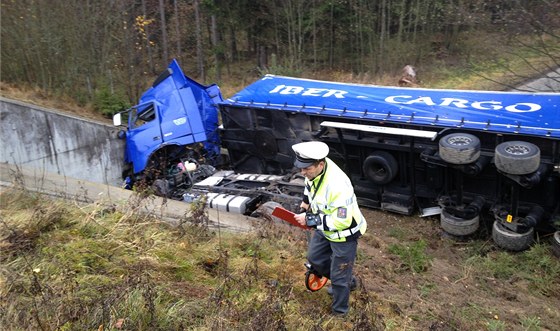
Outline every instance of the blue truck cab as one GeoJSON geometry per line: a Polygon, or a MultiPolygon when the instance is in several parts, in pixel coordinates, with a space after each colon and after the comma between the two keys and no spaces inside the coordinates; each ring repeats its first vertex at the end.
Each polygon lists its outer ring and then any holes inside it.
{"type": "Polygon", "coordinates": [[[138,104],[123,112],[116,114],[113,119],[115,125],[122,125],[123,116],[127,118],[127,130],[121,133],[122,137],[126,139],[125,161],[129,167],[123,177],[138,178],[146,172],[149,166],[160,168],[163,162],[165,168],[168,164],[180,162],[182,158],[204,158],[204,162],[210,164],[217,162],[220,154],[220,143],[218,129],[218,112],[215,104],[223,100],[218,85],[204,86],[187,77],[183,73],[176,60],[173,60],[165,71],[159,76],[148,90],[143,93],[138,104]],[[192,146],[198,142],[202,147],[196,156],[192,156],[193,150],[192,146]]]}

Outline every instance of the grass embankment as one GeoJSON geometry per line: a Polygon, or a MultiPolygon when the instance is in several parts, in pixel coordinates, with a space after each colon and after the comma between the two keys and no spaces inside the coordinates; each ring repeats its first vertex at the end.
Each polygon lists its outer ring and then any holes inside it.
{"type": "Polygon", "coordinates": [[[307,293],[303,285],[305,241],[304,232],[280,227],[268,227],[251,234],[216,233],[208,228],[205,213],[195,207],[182,220],[196,223],[176,227],[133,210],[126,212],[96,204],[81,206],[22,191],[13,190],[2,194],[2,218],[0,226],[0,298],[0,329],[5,330],[82,330],[107,329],[152,330],[204,329],[219,330],[242,329],[246,330],[311,329],[316,326],[340,325],[344,321],[334,321],[327,316],[329,305],[325,296],[318,301],[307,293]]]}
{"type": "MultiPolygon", "coordinates": [[[[334,319],[329,316],[330,298],[324,290],[316,293],[307,292],[303,283],[306,240],[305,232],[262,220],[255,233],[241,234],[218,232],[207,227],[206,210],[195,205],[186,213],[179,226],[172,226],[156,218],[142,214],[142,199],[129,203],[139,208],[100,204],[80,205],[20,190],[9,190],[1,194],[0,247],[0,329],[9,330],[314,330],[354,329],[359,330],[412,330],[437,316],[448,316],[441,322],[453,329],[453,325],[473,329],[488,328],[499,330],[508,329],[506,322],[482,319],[476,312],[432,311],[406,316],[393,299],[380,297],[367,288],[378,282],[399,284],[400,277],[413,275],[430,280],[431,285],[423,290],[421,300],[430,301],[430,295],[446,290],[433,281],[431,253],[423,238],[419,238],[413,227],[391,229],[390,236],[398,239],[398,243],[377,245],[382,240],[368,233],[362,241],[357,270],[359,276],[367,275],[366,267],[376,254],[392,256],[399,267],[392,271],[387,266],[379,265],[378,279],[365,279],[351,300],[351,311],[347,319],[334,319]]],[[[488,250],[480,248],[481,242],[474,241],[464,248],[470,252],[460,264],[479,279],[487,277],[503,282],[523,280],[537,295],[554,296],[559,289],[560,262],[552,258],[545,245],[537,245],[526,253],[513,255],[508,253],[488,254],[488,250]]],[[[525,317],[519,322],[539,330],[540,320],[535,316],[525,317]]]]}

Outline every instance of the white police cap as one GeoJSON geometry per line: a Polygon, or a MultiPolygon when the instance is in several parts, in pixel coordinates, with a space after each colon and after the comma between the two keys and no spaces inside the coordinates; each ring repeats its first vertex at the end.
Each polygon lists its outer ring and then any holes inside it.
{"type": "Polygon", "coordinates": [[[308,142],[304,142],[292,145],[292,149],[294,150],[296,157],[294,162],[294,166],[298,168],[305,168],[310,166],[317,161],[323,159],[328,155],[329,151],[328,145],[323,142],[317,141],[312,141],[308,142]]]}

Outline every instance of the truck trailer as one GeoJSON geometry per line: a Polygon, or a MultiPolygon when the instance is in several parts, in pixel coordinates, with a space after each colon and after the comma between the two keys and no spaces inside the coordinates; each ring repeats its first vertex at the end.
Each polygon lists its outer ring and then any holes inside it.
{"type": "MultiPolygon", "coordinates": [[[[276,203],[297,212],[303,189],[303,179],[293,167],[292,144],[314,140],[323,141],[330,146],[329,157],[350,175],[360,206],[404,214],[439,215],[442,229],[451,236],[466,237],[487,229],[499,247],[514,251],[526,250],[539,234],[558,236],[560,224],[560,93],[495,92],[393,87],[323,81],[272,75],[267,75],[225,100],[216,85],[204,86],[185,76],[175,60],[167,69],[142,96],[138,105],[127,110],[127,130],[120,135],[127,140],[126,161],[130,169],[123,174],[130,184],[146,180],[157,187],[158,194],[189,201],[203,195],[207,197],[209,206],[250,215],[267,203],[276,203]]],[[[120,124],[121,114],[116,114],[115,123],[120,124]]]]}

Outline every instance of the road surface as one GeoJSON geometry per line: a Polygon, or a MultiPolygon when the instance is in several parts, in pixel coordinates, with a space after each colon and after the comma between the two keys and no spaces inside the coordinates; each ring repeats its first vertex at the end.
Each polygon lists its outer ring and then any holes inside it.
{"type": "Polygon", "coordinates": [[[543,77],[530,81],[524,84],[517,87],[514,91],[539,92],[560,92],[560,68],[558,68],[550,72],[543,77]]]}

